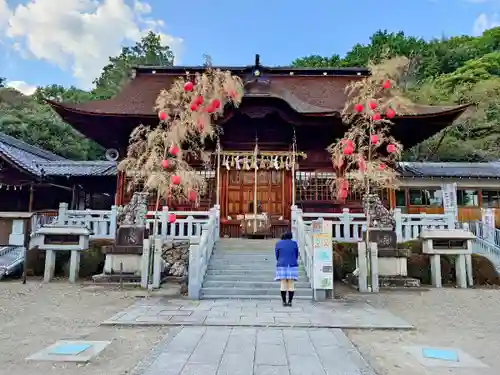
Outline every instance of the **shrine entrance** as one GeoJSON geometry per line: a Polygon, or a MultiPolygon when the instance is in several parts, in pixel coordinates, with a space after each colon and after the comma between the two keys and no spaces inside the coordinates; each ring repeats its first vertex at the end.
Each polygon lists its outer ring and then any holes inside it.
{"type": "MultiPolygon", "coordinates": [[[[223,218],[222,225],[227,227],[227,231],[222,230],[230,237],[248,236],[250,230],[254,235],[253,220],[255,219],[254,208],[255,190],[257,198],[257,218],[265,217],[270,227],[264,235],[268,237],[280,237],[282,233],[289,230],[291,203],[291,184],[292,172],[283,169],[279,170],[263,169],[258,171],[250,170],[223,170],[222,176],[223,186],[222,184],[221,217],[223,218]],[[249,228],[245,229],[245,220],[250,221],[249,228]],[[257,181],[254,180],[257,175],[257,181]]],[[[261,227],[257,232],[263,232],[261,227]]]]}

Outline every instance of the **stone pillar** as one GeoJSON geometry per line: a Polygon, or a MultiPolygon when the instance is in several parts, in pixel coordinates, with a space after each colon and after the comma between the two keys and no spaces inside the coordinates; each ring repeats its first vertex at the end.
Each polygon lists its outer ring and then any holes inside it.
{"type": "Polygon", "coordinates": [[[160,286],[161,281],[162,261],[162,246],[163,242],[161,236],[160,238],[156,237],[154,241],[155,241],[154,253],[153,262],[153,273],[152,288],[159,288],[160,286]]]}
{"type": "Polygon", "coordinates": [[[22,246],[24,246],[24,241],[25,237],[24,230],[24,220],[22,219],[14,219],[12,223],[12,230],[10,235],[9,236],[9,245],[22,246]]]}
{"type": "Polygon", "coordinates": [[[440,259],[440,255],[438,254],[437,254],[430,255],[431,274],[432,284],[432,285],[437,288],[441,288],[442,286],[441,266],[440,259]]]}
{"type": "Polygon", "coordinates": [[[45,264],[44,273],[44,282],[47,283],[51,281],[54,275],[55,267],[55,251],[53,250],[46,250],[45,264]]]}
{"type": "Polygon", "coordinates": [[[457,256],[455,267],[456,273],[457,286],[460,288],[467,288],[466,262],[465,255],[461,254],[457,256]]]}
{"type": "Polygon", "coordinates": [[[358,279],[358,288],[359,292],[365,293],[369,291],[368,289],[367,280],[368,272],[366,254],[367,250],[365,242],[358,242],[358,272],[359,270],[358,279]]]}
{"type": "Polygon", "coordinates": [[[69,270],[69,282],[71,283],[75,283],[78,278],[80,265],[80,251],[76,250],[72,250],[71,252],[69,270]]]}
{"type": "Polygon", "coordinates": [[[67,214],[68,208],[68,204],[66,203],[60,203],[58,212],[58,216],[57,221],[59,225],[65,225],[67,214]]]}
{"type": "Polygon", "coordinates": [[[296,205],[292,205],[291,208],[291,228],[293,239],[296,240],[298,239],[297,226],[297,221],[299,213],[299,211],[300,211],[296,205]]]}
{"type": "Polygon", "coordinates": [[[195,237],[191,238],[189,250],[189,257],[188,280],[188,297],[193,300],[200,300],[200,295],[201,283],[200,278],[203,277],[199,274],[200,268],[200,251],[198,243],[199,239],[195,237]]]}
{"type": "Polygon", "coordinates": [[[141,287],[145,289],[149,288],[148,287],[149,281],[149,262],[150,258],[149,239],[144,239],[143,246],[143,252],[141,258],[141,287]]]}
{"type": "Polygon", "coordinates": [[[474,284],[473,278],[472,261],[472,257],[470,254],[466,254],[468,255],[465,255],[466,268],[468,285],[471,286],[475,285],[474,284]]]}
{"type": "Polygon", "coordinates": [[[368,244],[370,245],[370,259],[371,265],[370,263],[371,275],[371,292],[376,293],[380,292],[379,291],[379,285],[378,262],[378,252],[377,243],[372,242],[372,243],[368,244]]]}

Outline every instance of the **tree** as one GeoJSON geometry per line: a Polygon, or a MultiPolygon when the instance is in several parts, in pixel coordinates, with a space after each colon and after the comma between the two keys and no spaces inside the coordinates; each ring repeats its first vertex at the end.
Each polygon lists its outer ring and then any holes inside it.
{"type": "Polygon", "coordinates": [[[350,188],[364,193],[365,211],[368,220],[367,227],[373,226],[370,204],[377,204],[372,199],[374,192],[379,189],[396,187],[398,180],[395,170],[389,167],[401,156],[402,146],[391,134],[392,119],[396,114],[396,110],[403,112],[410,110],[411,103],[403,94],[397,85],[409,64],[408,59],[402,57],[391,59],[377,65],[370,65],[371,75],[361,80],[354,81],[347,87],[348,97],[342,115],[343,121],[350,126],[341,140],[331,145],[328,149],[332,156],[332,160],[338,176],[335,181],[338,200],[346,200],[350,188]]]}
{"type": "Polygon", "coordinates": [[[1,88],[5,87],[6,79],[7,78],[1,77],[0,78],[0,88],[1,88]]]}
{"type": "MultiPolygon", "coordinates": [[[[188,162],[187,157],[196,157],[208,162],[208,155],[204,150],[204,144],[206,139],[215,135],[214,121],[220,116],[228,103],[238,107],[243,95],[243,84],[241,79],[230,72],[212,69],[208,63],[207,70],[202,74],[196,74],[176,80],[170,89],[163,90],[157,98],[156,105],[160,121],[159,126],[152,128],[140,126],[133,131],[126,158],[119,164],[119,169],[125,172],[132,189],[142,186],[145,191],[153,191],[157,193],[156,210],[162,197],[167,199],[196,201],[205,188],[205,182],[202,176],[198,175],[188,162]]],[[[175,221],[175,217],[171,216],[168,221],[175,221]]]]}
{"type": "Polygon", "coordinates": [[[174,62],[174,56],[169,46],[162,44],[160,35],[150,31],[147,35],[140,40],[134,47],[123,47],[121,54],[115,57],[110,57],[109,62],[103,69],[100,76],[93,82],[96,87],[92,91],[93,95],[98,99],[108,99],[115,95],[121,88],[131,77],[131,68],[135,65],[168,66],[172,66],[174,62]]]}

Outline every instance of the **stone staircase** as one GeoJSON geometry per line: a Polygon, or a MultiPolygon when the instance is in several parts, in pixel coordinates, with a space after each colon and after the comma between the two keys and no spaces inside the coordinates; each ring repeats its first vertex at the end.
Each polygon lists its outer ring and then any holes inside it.
{"type": "MultiPolygon", "coordinates": [[[[274,247],[277,240],[263,240],[231,239],[221,238],[218,242],[210,261],[202,287],[201,294],[201,299],[281,299],[279,281],[274,281],[275,275],[275,258],[274,247]]],[[[295,283],[296,290],[295,299],[312,299],[312,290],[302,265],[299,263],[299,281],[295,283]]]]}

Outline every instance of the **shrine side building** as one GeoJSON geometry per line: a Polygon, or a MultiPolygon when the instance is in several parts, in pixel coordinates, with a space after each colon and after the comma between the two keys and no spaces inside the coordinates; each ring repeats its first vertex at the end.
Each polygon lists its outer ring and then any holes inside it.
{"type": "MultiPolygon", "coordinates": [[[[240,76],[244,80],[245,93],[240,108],[228,108],[218,123],[224,131],[220,136],[221,154],[219,166],[214,158],[210,169],[199,168],[198,172],[206,176],[208,189],[196,207],[191,203],[161,202],[176,210],[205,210],[219,199],[222,220],[229,221],[239,216],[253,211],[254,192],[257,188],[257,202],[259,209],[278,221],[290,219],[290,208],[294,203],[305,211],[326,212],[337,212],[346,207],[354,211],[361,210],[360,197],[355,191],[344,201],[337,201],[329,186],[335,177],[330,156],[326,150],[327,146],[341,138],[348,124],[342,122],[341,115],[346,99],[345,88],[350,82],[365,78],[370,71],[360,68],[311,69],[264,67],[257,61],[255,65],[243,67],[216,67],[240,76]],[[258,169],[256,182],[254,171],[249,169],[246,161],[257,145],[263,168],[258,169]],[[293,151],[298,156],[296,170],[292,170],[290,160],[293,151]],[[218,187],[216,174],[221,173],[218,187]]],[[[176,78],[203,71],[203,67],[135,67],[133,77],[113,99],[71,104],[48,101],[62,119],[84,135],[92,139],[121,158],[125,155],[130,135],[133,129],[140,124],[155,126],[159,122],[154,107],[156,99],[162,89],[168,89],[176,78]]],[[[457,163],[403,163],[398,167],[404,183],[399,191],[390,190],[381,192],[383,200],[390,207],[400,207],[409,212],[438,212],[443,209],[438,193],[443,182],[459,181],[459,205],[476,208],[498,204],[500,167],[494,163],[457,163]],[[470,169],[478,173],[467,176],[470,169]]],[[[393,134],[407,149],[422,142],[453,123],[465,110],[467,106],[415,106],[410,114],[400,114],[394,120],[393,134]]],[[[117,173],[115,204],[122,205],[128,202],[130,195],[125,189],[126,179],[123,173],[117,173]]],[[[464,213],[470,219],[478,215],[472,209],[464,213]]],[[[205,146],[210,150],[215,150],[216,146],[214,141],[205,146]]]]}

